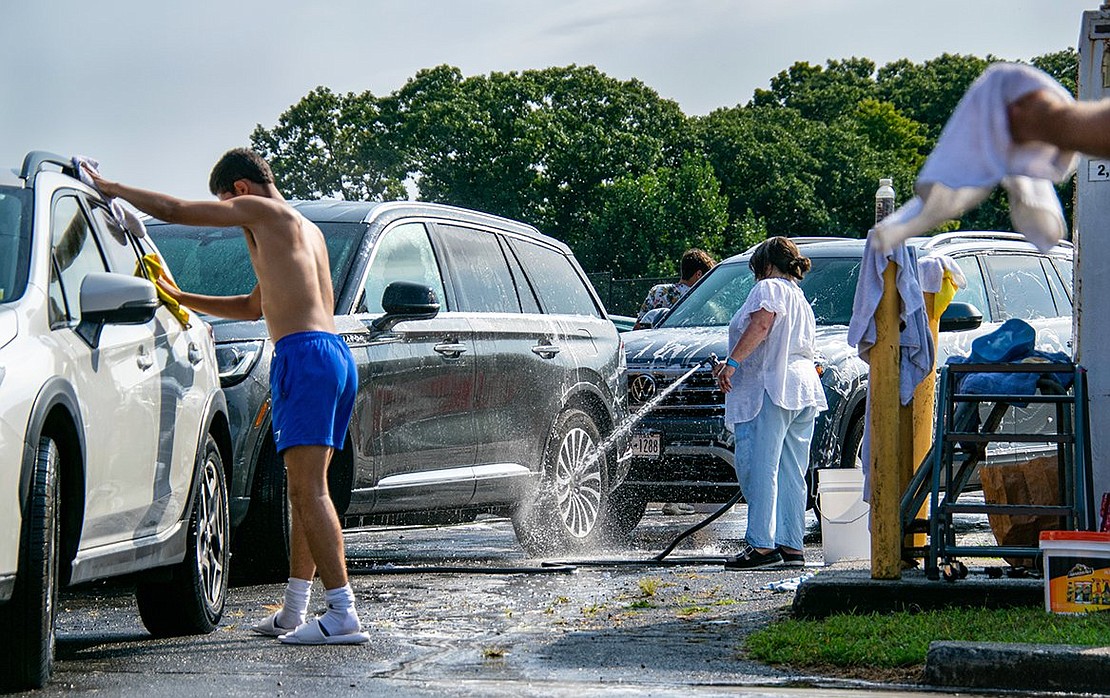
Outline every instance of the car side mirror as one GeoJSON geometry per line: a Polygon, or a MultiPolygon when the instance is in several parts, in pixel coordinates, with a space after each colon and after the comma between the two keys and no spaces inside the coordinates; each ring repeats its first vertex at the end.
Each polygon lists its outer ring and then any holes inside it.
{"type": "Polygon", "coordinates": [[[373,329],[384,332],[389,330],[399,322],[429,319],[438,315],[440,304],[433,289],[423,284],[405,281],[396,281],[389,284],[383,292],[382,303],[385,314],[371,323],[373,329]]]}
{"type": "Polygon", "coordinates": [[[75,331],[92,348],[97,348],[103,327],[108,324],[135,325],[144,324],[152,320],[159,305],[155,286],[146,279],[121,274],[98,272],[89,274],[83,279],[80,290],[80,305],[81,319],[75,331]]]}
{"type": "Polygon", "coordinates": [[[974,305],[964,302],[951,302],[940,318],[939,331],[963,331],[976,329],[982,324],[983,318],[982,314],[974,305]]]}
{"type": "Polygon", "coordinates": [[[660,307],[649,310],[635,323],[633,330],[653,328],[668,314],[670,308],[660,307]]]}

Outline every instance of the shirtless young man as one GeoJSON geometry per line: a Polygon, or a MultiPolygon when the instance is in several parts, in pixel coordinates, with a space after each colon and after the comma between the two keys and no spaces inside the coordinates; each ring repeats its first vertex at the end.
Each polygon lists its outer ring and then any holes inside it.
{"type": "Polygon", "coordinates": [[[286,464],[291,511],[290,572],[282,609],[252,628],[289,644],[359,644],[370,640],[361,627],[348,581],[340,521],[328,494],[326,472],[336,449],[342,448],[357,389],[356,367],[347,345],[335,334],[332,285],[327,251],[321,230],[289,206],[276,187],[268,163],[250,149],[228,151],[213,167],[209,187],[220,201],[185,201],[160,193],[129,187],[89,173],[104,197],[121,197],[142,211],[167,222],[203,226],[241,226],[259,284],[246,296],[215,297],[183,292],[159,280],[159,285],[180,303],[196,311],[226,318],[248,320],[264,317],[275,345],[271,373],[273,428],[276,445],[286,464]],[[317,571],[324,585],[328,612],[306,622],[311,582],[317,571]]]}

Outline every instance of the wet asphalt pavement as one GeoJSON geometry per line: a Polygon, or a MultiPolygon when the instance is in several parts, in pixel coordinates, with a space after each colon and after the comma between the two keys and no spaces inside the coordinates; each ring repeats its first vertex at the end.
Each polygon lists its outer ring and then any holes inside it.
{"type": "MultiPolygon", "coordinates": [[[[815,686],[821,695],[875,695],[886,688],[906,696],[906,689],[800,675],[752,662],[742,652],[743,636],[788,612],[794,594],[773,586],[819,570],[822,564],[819,525],[810,512],[806,568],[731,573],[718,564],[579,566],[572,571],[539,570],[541,561],[527,558],[517,545],[508,520],[488,517],[463,526],[366,529],[347,533],[346,540],[358,610],[373,640],[361,647],[291,647],[252,633],[249,626],[281,600],[281,584],[233,587],[220,628],[206,636],[152,639],[141,625],[129,585],[116,583],[91,585],[62,593],[54,680],[38,696],[91,692],[109,695],[191,696],[214,695],[593,695],[800,695],[815,686]],[[429,572],[427,566],[464,568],[466,572],[429,572]],[[517,566],[535,571],[513,573],[517,566]]],[[[597,558],[646,560],[665,548],[675,536],[707,515],[664,516],[654,504],[635,533],[632,549],[597,551],[597,558]]],[[[743,536],[745,508],[742,504],[682,544],[671,557],[713,557],[734,554],[743,536]]],[[[313,590],[313,609],[323,605],[319,582],[313,590]]]]}

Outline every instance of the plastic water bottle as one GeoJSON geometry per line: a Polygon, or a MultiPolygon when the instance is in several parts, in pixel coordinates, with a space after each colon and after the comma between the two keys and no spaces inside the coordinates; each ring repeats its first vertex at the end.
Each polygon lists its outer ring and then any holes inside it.
{"type": "Polygon", "coordinates": [[[881,178],[879,181],[879,187],[875,195],[875,223],[877,223],[892,213],[895,207],[895,192],[892,186],[892,179],[888,178],[881,178]]]}

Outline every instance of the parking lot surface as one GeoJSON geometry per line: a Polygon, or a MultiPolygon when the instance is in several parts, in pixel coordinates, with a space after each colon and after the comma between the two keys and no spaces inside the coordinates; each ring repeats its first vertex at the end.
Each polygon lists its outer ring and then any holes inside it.
{"type": "MultiPolygon", "coordinates": [[[[459,526],[382,528],[348,532],[346,539],[359,611],[373,638],[371,644],[355,647],[293,647],[251,633],[249,626],[281,598],[281,584],[233,587],[221,626],[210,635],[155,640],[142,628],[128,587],[119,583],[88,586],[63,593],[54,679],[38,697],[83,692],[136,695],[427,695],[689,695],[765,695],[799,695],[808,685],[824,695],[874,695],[881,686],[793,674],[746,659],[741,647],[744,635],[789,611],[791,580],[821,570],[822,548],[816,540],[817,523],[810,512],[806,568],[733,573],[716,564],[578,566],[572,571],[539,571],[541,561],[522,554],[507,519],[490,518],[459,526]]],[[[598,550],[602,559],[647,560],[707,513],[666,517],[652,504],[630,550],[598,550]]],[[[714,557],[734,553],[744,532],[743,504],[681,544],[672,557],[714,557]]],[[[313,594],[313,609],[323,605],[319,582],[313,594]]]]}

